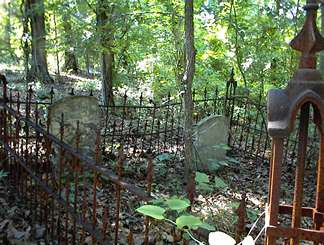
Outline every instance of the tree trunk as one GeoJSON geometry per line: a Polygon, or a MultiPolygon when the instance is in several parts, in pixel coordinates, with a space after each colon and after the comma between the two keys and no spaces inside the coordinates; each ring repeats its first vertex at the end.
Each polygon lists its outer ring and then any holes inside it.
{"type": "Polygon", "coordinates": [[[44,0],[26,0],[26,4],[28,16],[30,20],[31,27],[32,45],[32,59],[31,68],[27,74],[27,78],[33,80],[38,79],[44,82],[54,82],[50,76],[48,71],[46,51],[46,40],[44,10],[45,12],[44,5],[44,0]]]}
{"type": "MultiPolygon", "coordinates": [[[[321,1],[320,9],[321,11],[321,33],[324,34],[324,1],[321,1]]],[[[321,52],[320,53],[320,72],[322,75],[323,77],[324,73],[324,51],[323,51],[321,52]]]]}
{"type": "Polygon", "coordinates": [[[63,68],[63,70],[67,71],[71,71],[76,74],[77,74],[79,70],[78,66],[78,62],[76,57],[73,39],[73,36],[71,22],[70,18],[69,13],[65,13],[63,16],[63,23],[65,42],[67,47],[64,52],[64,58],[65,62],[63,68]]]}
{"type": "Polygon", "coordinates": [[[183,24],[182,18],[178,17],[175,9],[173,9],[171,22],[172,20],[172,30],[174,45],[175,53],[174,58],[175,56],[175,64],[174,69],[175,75],[175,79],[181,84],[183,78],[184,68],[185,58],[184,60],[183,30],[182,28],[183,24]]]}
{"type": "Polygon", "coordinates": [[[21,46],[23,50],[24,62],[25,75],[25,79],[27,80],[27,76],[29,73],[29,62],[30,50],[29,39],[29,35],[30,31],[29,30],[29,26],[28,9],[28,5],[27,1],[29,0],[22,0],[20,7],[20,10],[22,15],[22,19],[23,33],[21,37],[21,46]]]}
{"type": "Polygon", "coordinates": [[[111,105],[114,103],[113,98],[113,90],[112,92],[113,86],[113,76],[114,58],[114,54],[111,52],[102,52],[102,73],[103,85],[103,89],[104,103],[107,105],[111,105]]]}
{"type": "Polygon", "coordinates": [[[276,0],[276,13],[278,17],[280,13],[281,4],[281,0],[276,0]]]}
{"type": "Polygon", "coordinates": [[[59,52],[58,35],[57,28],[56,15],[54,11],[53,17],[54,25],[55,41],[55,48],[56,64],[56,73],[59,78],[60,76],[60,65],[59,56],[59,52]]]}
{"type": "Polygon", "coordinates": [[[185,0],[185,47],[186,65],[184,74],[183,78],[184,94],[184,129],[185,147],[184,151],[185,155],[185,182],[188,183],[191,176],[192,176],[194,168],[193,159],[193,143],[192,139],[193,129],[192,130],[193,122],[193,110],[192,91],[192,87],[193,79],[195,71],[195,58],[194,35],[193,7],[193,0],[185,0]]]}
{"type": "Polygon", "coordinates": [[[88,77],[90,77],[91,73],[90,75],[90,57],[88,47],[85,51],[85,57],[86,71],[88,77]]]}
{"type": "Polygon", "coordinates": [[[112,49],[113,33],[111,25],[112,25],[112,16],[113,8],[110,3],[104,0],[98,0],[97,5],[97,22],[98,32],[100,36],[100,41],[102,52],[101,50],[102,84],[104,103],[106,105],[111,105],[114,103],[113,98],[113,82],[114,60],[114,54],[112,49]]]}

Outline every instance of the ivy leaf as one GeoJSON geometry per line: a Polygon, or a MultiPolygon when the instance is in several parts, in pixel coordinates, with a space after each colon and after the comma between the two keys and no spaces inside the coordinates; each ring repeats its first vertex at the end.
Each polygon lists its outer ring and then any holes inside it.
{"type": "Polygon", "coordinates": [[[183,215],[179,217],[176,220],[177,227],[180,229],[186,228],[191,229],[196,229],[202,224],[202,220],[201,222],[200,218],[190,215],[183,215]]]}
{"type": "Polygon", "coordinates": [[[136,209],[136,211],[144,215],[151,217],[155,219],[162,220],[165,218],[163,215],[164,214],[166,210],[165,209],[158,206],[150,205],[144,205],[136,209]]]}
{"type": "Polygon", "coordinates": [[[210,234],[209,232],[209,237],[208,242],[209,240],[209,245],[220,245],[218,244],[227,245],[235,245],[236,243],[235,239],[234,239],[230,236],[225,233],[221,232],[211,232],[210,234]]]}
{"type": "Polygon", "coordinates": [[[228,187],[226,183],[220,178],[216,176],[215,177],[215,187],[221,189],[228,187]]]}
{"type": "Polygon", "coordinates": [[[190,206],[190,201],[187,199],[180,199],[176,198],[173,198],[166,200],[166,203],[171,210],[175,210],[180,211],[184,210],[190,206]]]}
{"type": "Polygon", "coordinates": [[[201,183],[209,183],[209,178],[207,174],[203,173],[197,171],[196,173],[195,180],[196,182],[201,183]]]}
{"type": "Polygon", "coordinates": [[[201,223],[203,224],[199,225],[199,227],[205,229],[209,231],[214,231],[217,229],[215,227],[207,223],[201,223]]]}

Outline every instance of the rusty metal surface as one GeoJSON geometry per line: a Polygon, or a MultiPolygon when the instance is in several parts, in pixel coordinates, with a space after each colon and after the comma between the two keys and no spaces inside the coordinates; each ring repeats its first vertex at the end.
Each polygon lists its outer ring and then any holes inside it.
{"type": "Polygon", "coordinates": [[[309,0],[304,8],[307,12],[305,23],[301,31],[291,43],[291,47],[301,52],[299,68],[293,77],[289,82],[287,88],[271,90],[268,95],[268,127],[269,135],[273,138],[272,155],[270,171],[268,210],[266,225],[266,245],[275,245],[278,238],[288,238],[290,241],[290,245],[297,245],[302,240],[312,241],[316,244],[324,244],[324,176],[323,172],[324,166],[324,159],[323,155],[324,147],[323,137],[324,111],[324,83],[321,79],[320,73],[316,69],[316,53],[320,51],[324,50],[324,39],[320,34],[316,26],[316,14],[319,6],[315,0],[309,0]],[[298,113],[299,115],[298,144],[295,178],[294,197],[292,205],[280,205],[280,183],[281,173],[280,169],[285,159],[282,153],[285,146],[283,142],[292,132],[296,124],[298,113]],[[315,207],[303,207],[303,196],[304,186],[305,164],[307,156],[307,151],[309,132],[309,124],[312,119],[317,128],[317,132],[320,136],[321,141],[318,159],[316,202],[315,207]],[[292,220],[290,229],[279,225],[278,220],[280,214],[287,214],[291,215],[292,220]],[[301,219],[306,216],[312,218],[314,229],[303,229],[301,226],[301,219]],[[310,115],[310,109],[312,105],[313,116],[310,115]]]}
{"type": "MultiPolygon", "coordinates": [[[[14,104],[7,97],[7,84],[4,77],[0,77],[3,84],[3,94],[0,103],[0,152],[6,154],[5,159],[1,154],[1,160],[7,159],[7,166],[4,166],[9,173],[10,181],[15,187],[19,196],[25,201],[34,221],[45,226],[45,244],[85,244],[85,240],[90,237],[93,244],[118,244],[122,236],[132,236],[132,230],[125,235],[120,227],[122,212],[136,212],[130,209],[125,200],[125,195],[137,202],[150,200],[150,195],[148,191],[138,187],[123,177],[123,166],[124,162],[123,149],[120,148],[117,174],[103,167],[99,157],[101,143],[99,131],[97,134],[95,159],[91,159],[85,156],[79,151],[80,133],[78,123],[76,128],[75,147],[70,146],[62,141],[64,133],[64,114],[61,119],[60,137],[58,138],[49,133],[49,119],[44,128],[40,123],[40,117],[37,103],[36,107],[32,107],[31,98],[32,90],[27,96],[25,105],[20,104],[19,100],[14,104]],[[57,155],[57,161],[52,157],[57,155]]],[[[148,180],[147,186],[152,186],[152,180],[148,180]]],[[[135,230],[137,234],[144,231],[135,230]]]]}

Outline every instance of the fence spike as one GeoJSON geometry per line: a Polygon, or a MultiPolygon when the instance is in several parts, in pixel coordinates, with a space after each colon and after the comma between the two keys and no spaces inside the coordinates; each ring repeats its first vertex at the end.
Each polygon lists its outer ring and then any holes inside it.
{"type": "Polygon", "coordinates": [[[71,90],[69,94],[69,95],[74,96],[75,95],[74,90],[74,88],[71,88],[71,90]]]}

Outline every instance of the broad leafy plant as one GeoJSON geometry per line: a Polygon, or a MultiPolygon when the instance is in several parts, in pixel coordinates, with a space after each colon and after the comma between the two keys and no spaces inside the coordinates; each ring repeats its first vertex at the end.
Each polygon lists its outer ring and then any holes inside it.
{"type": "Polygon", "coordinates": [[[156,200],[151,204],[144,205],[135,210],[144,215],[157,220],[161,221],[165,221],[170,223],[174,225],[180,230],[186,233],[188,237],[200,244],[204,244],[199,241],[193,236],[192,231],[200,228],[205,229],[209,231],[215,231],[215,227],[209,224],[204,222],[201,218],[191,214],[187,210],[190,206],[190,200],[183,198],[172,197],[167,199],[161,200],[156,200]]]}

